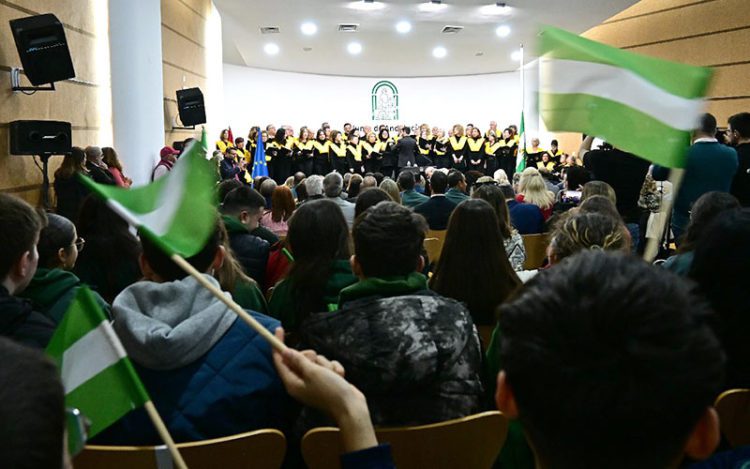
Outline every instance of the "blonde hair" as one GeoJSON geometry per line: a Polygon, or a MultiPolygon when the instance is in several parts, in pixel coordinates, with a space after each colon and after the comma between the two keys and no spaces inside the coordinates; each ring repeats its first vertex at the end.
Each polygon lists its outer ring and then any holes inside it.
{"type": "Polygon", "coordinates": [[[548,190],[543,178],[538,170],[534,168],[526,168],[521,174],[517,192],[523,194],[524,202],[536,205],[542,209],[549,209],[554,203],[555,196],[552,192],[548,190]]]}
{"type": "Polygon", "coordinates": [[[455,124],[453,127],[453,135],[456,136],[463,136],[464,134],[464,127],[460,124],[455,124]]]}
{"type": "Polygon", "coordinates": [[[389,178],[385,178],[380,184],[379,188],[385,191],[391,198],[395,203],[401,204],[401,198],[399,189],[397,183],[389,178]]]}
{"type": "Polygon", "coordinates": [[[558,261],[585,249],[609,251],[629,251],[631,242],[627,230],[621,221],[611,216],[600,213],[579,213],[568,215],[557,227],[552,236],[550,246],[551,253],[555,255],[558,261]]]}

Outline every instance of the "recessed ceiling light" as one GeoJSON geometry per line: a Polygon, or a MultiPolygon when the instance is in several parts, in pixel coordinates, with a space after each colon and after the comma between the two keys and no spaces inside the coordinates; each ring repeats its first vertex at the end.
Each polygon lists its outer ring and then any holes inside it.
{"type": "Polygon", "coordinates": [[[399,33],[404,34],[405,34],[411,31],[412,27],[411,23],[407,21],[401,21],[396,24],[396,29],[399,33]]]}
{"type": "Polygon", "coordinates": [[[437,12],[444,9],[448,6],[439,0],[432,0],[418,5],[419,10],[425,12],[437,12]]]}
{"type": "Polygon", "coordinates": [[[355,55],[359,55],[362,51],[362,45],[358,42],[352,42],[347,45],[347,50],[350,54],[355,55]]]}
{"type": "Polygon", "coordinates": [[[362,11],[368,11],[379,10],[385,8],[385,4],[382,2],[370,0],[360,0],[358,1],[352,1],[348,3],[348,8],[362,11]]]}
{"type": "Polygon", "coordinates": [[[480,14],[485,15],[508,15],[512,13],[512,8],[503,2],[497,2],[495,4],[487,5],[480,7],[480,14]]]}
{"type": "Polygon", "coordinates": [[[316,24],[312,22],[304,22],[300,27],[301,32],[306,35],[314,35],[317,31],[318,29],[316,24]]]}
{"type": "Polygon", "coordinates": [[[511,59],[515,61],[521,61],[522,57],[522,52],[519,50],[515,50],[511,55],[511,59]]]}
{"type": "Polygon", "coordinates": [[[447,53],[447,49],[441,46],[438,46],[433,49],[432,53],[434,58],[442,58],[446,57],[447,53]]]}
{"type": "Polygon", "coordinates": [[[275,55],[279,53],[280,49],[278,45],[274,43],[268,43],[264,46],[264,50],[267,55],[275,55]]]}
{"type": "Polygon", "coordinates": [[[504,38],[510,35],[511,30],[509,26],[505,25],[501,25],[497,27],[495,31],[497,36],[503,38],[504,38]]]}

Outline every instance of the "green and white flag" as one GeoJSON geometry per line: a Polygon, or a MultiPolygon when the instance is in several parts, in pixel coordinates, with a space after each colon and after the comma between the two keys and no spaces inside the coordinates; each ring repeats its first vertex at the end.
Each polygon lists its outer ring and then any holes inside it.
{"type": "Polygon", "coordinates": [[[97,184],[87,177],[81,175],[81,181],[94,192],[101,196],[111,208],[129,223],[170,255],[177,254],[187,258],[197,254],[204,246],[214,229],[216,217],[215,193],[214,189],[216,181],[215,171],[207,160],[199,142],[192,142],[186,152],[182,155],[168,174],[147,185],[129,189],[109,185],[97,184]]]}
{"type": "Polygon", "coordinates": [[[557,28],[547,27],[542,30],[539,53],[541,73],[539,95],[540,113],[548,130],[581,132],[604,139],[613,145],[660,165],[677,168],[684,167],[691,131],[696,128],[704,106],[704,99],[712,74],[710,69],[661,60],[626,51],[586,39],[557,28]]]}
{"type": "Polygon", "coordinates": [[[526,150],[525,119],[524,112],[522,109],[521,116],[519,132],[519,147],[517,151],[517,161],[516,172],[520,173],[524,171],[526,167],[526,150]]]}
{"type": "Polygon", "coordinates": [[[79,410],[92,423],[87,436],[93,437],[132,410],[140,407],[150,400],[115,332],[88,288],[84,286],[78,289],[74,299],[55,332],[45,352],[58,364],[65,393],[65,405],[79,410]]]}

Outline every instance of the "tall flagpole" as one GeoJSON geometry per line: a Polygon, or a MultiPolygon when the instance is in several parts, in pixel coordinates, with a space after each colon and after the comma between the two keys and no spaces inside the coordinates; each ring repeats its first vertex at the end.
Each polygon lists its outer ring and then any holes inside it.
{"type": "MultiPolygon", "coordinates": [[[[522,43],[520,46],[520,62],[521,96],[521,100],[522,116],[524,120],[524,130],[525,130],[525,83],[524,50],[524,46],[522,43]]],[[[526,132],[524,131],[523,136],[523,147],[524,157],[525,159],[526,147],[526,132]]]]}

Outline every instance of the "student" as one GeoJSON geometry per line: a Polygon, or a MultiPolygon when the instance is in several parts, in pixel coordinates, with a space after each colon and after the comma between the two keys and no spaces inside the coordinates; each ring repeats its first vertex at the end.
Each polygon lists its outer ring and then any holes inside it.
{"type": "Polygon", "coordinates": [[[220,243],[225,252],[224,261],[219,269],[214,272],[214,276],[218,281],[222,290],[230,293],[234,301],[239,305],[245,309],[255,311],[267,315],[268,307],[266,299],[262,292],[258,283],[246,274],[242,266],[233,253],[226,228],[222,221],[220,228],[220,243]]]}
{"type": "Polygon", "coordinates": [[[525,247],[522,236],[511,224],[510,211],[506,203],[504,194],[498,185],[491,184],[489,185],[484,185],[475,190],[472,197],[484,200],[493,208],[498,219],[500,231],[504,247],[509,261],[514,271],[522,271],[526,258],[526,254],[525,247]]]}
{"type": "Polygon", "coordinates": [[[476,325],[493,327],[496,322],[495,312],[497,307],[511,296],[521,283],[509,262],[505,251],[499,222],[492,206],[482,199],[470,199],[459,204],[451,215],[442,252],[429,283],[430,288],[440,295],[460,301],[466,304],[476,325]],[[467,275],[471,271],[482,272],[477,276],[467,275]]]}
{"type": "Polygon", "coordinates": [[[380,188],[374,187],[370,187],[363,190],[358,197],[355,206],[355,219],[369,208],[376,205],[381,202],[388,201],[393,201],[389,194],[380,188]]]}
{"type": "Polygon", "coordinates": [[[545,230],[545,220],[540,208],[535,205],[518,202],[514,191],[512,185],[500,185],[499,188],[503,192],[509,211],[511,223],[518,231],[522,235],[543,233],[545,230]]]}
{"type": "MultiPolygon", "coordinates": [[[[79,252],[83,249],[85,240],[77,235],[76,229],[72,222],[61,216],[54,214],[47,214],[47,224],[41,231],[37,245],[37,249],[39,257],[36,273],[29,284],[20,296],[31,300],[35,309],[57,324],[59,324],[75,296],[79,287],[83,285],[79,278],[71,272],[76,262],[79,252]]],[[[108,310],[109,306],[96,292],[92,292],[95,299],[103,309],[108,310]]]]}
{"type": "Polygon", "coordinates": [[[389,195],[394,202],[401,204],[401,196],[398,185],[396,182],[389,178],[385,178],[379,183],[379,188],[389,194],[389,195]]]}
{"type": "Polygon", "coordinates": [[[29,204],[16,197],[0,192],[0,336],[8,337],[22,344],[36,348],[45,348],[54,330],[54,323],[39,313],[34,311],[30,303],[16,296],[23,292],[32,279],[37,268],[38,254],[36,245],[44,222],[29,204]]]}
{"type": "Polygon", "coordinates": [[[407,170],[401,172],[398,177],[398,181],[397,182],[401,191],[401,204],[407,207],[413,208],[429,200],[428,197],[415,191],[415,174],[411,171],[407,170]]]}
{"type": "Polygon", "coordinates": [[[313,314],[300,325],[301,342],[327,357],[341,362],[346,369],[347,379],[367,396],[375,425],[412,425],[436,422],[469,415],[479,410],[483,391],[480,376],[480,346],[470,314],[464,306],[453,300],[441,297],[427,289],[427,279],[419,273],[425,264],[421,254],[426,227],[423,219],[406,208],[392,202],[382,202],[368,210],[357,219],[353,231],[355,252],[351,260],[352,270],[360,281],[340,291],[338,311],[313,314]]]}
{"type": "Polygon", "coordinates": [[[107,166],[115,181],[118,186],[128,188],[132,185],[132,180],[124,175],[123,167],[118,155],[114,148],[110,147],[102,147],[103,161],[107,166]]]}
{"type": "Polygon", "coordinates": [[[223,221],[229,236],[230,245],[245,273],[259,284],[264,285],[265,268],[268,260],[270,246],[268,242],[250,233],[259,226],[265,202],[262,196],[255,190],[244,185],[229,192],[224,199],[220,209],[223,221]]]}
{"type": "MultiPolygon", "coordinates": [[[[146,237],[142,237],[143,255],[141,259],[144,280],[136,283],[118,295],[113,304],[114,328],[143,383],[175,442],[196,441],[227,436],[262,428],[286,428],[289,401],[272,363],[270,344],[225,305],[180,268],[146,237]]],[[[148,445],[161,444],[161,439],[143,409],[136,409],[94,438],[98,444],[133,445],[148,445]]],[[[218,219],[216,228],[202,250],[186,260],[217,287],[219,283],[208,273],[220,268],[224,259],[224,251],[220,244],[220,227],[218,219]]],[[[272,330],[279,326],[278,321],[253,311],[248,311],[262,326],[272,330]]]]}
{"type": "Polygon", "coordinates": [[[523,172],[519,184],[519,189],[515,199],[519,202],[533,204],[540,208],[546,222],[552,215],[555,197],[554,193],[548,190],[543,178],[537,169],[533,168],[526,168],[523,172]]]}
{"type": "Polygon", "coordinates": [[[311,314],[336,308],[340,291],[357,281],[351,270],[349,263],[349,230],[340,208],[329,200],[313,200],[300,207],[290,221],[287,244],[294,259],[286,276],[274,289],[269,302],[269,312],[274,317],[279,318],[287,331],[296,332],[301,322],[311,314]]]}

